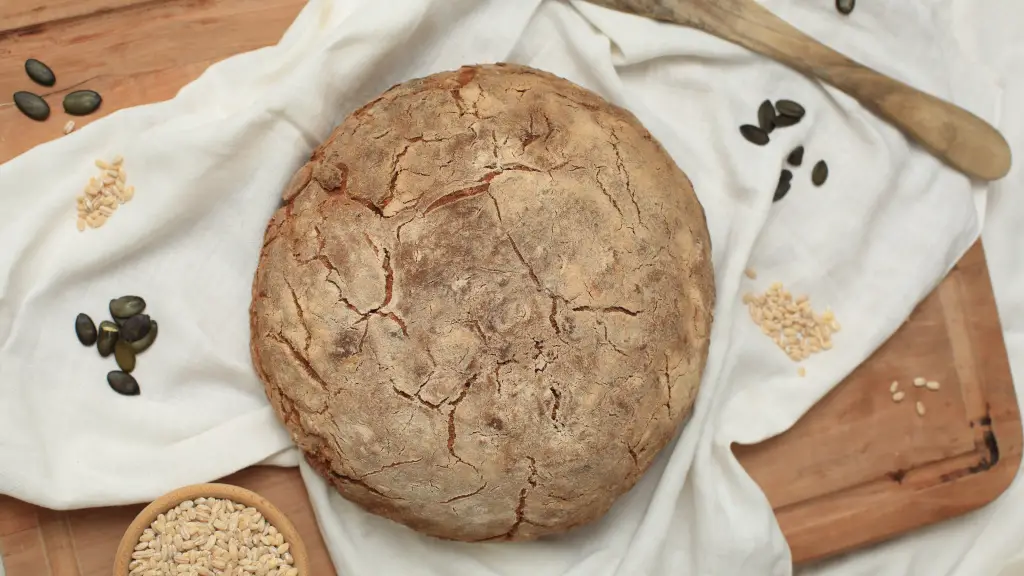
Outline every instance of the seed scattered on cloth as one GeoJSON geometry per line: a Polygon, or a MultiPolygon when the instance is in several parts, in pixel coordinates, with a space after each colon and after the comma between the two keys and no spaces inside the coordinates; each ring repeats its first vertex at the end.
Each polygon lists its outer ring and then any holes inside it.
{"type": "Polygon", "coordinates": [[[806,371],[805,367],[802,366],[798,368],[797,372],[800,377],[802,377],[806,376],[806,371]]]}
{"type": "Polygon", "coordinates": [[[71,133],[75,128],[75,122],[72,120],[66,123],[63,129],[63,133],[66,135],[71,133]]]}
{"type": "Polygon", "coordinates": [[[892,400],[897,403],[901,401],[905,398],[905,392],[901,391],[899,391],[892,394],[892,400]]]}
{"type": "Polygon", "coordinates": [[[97,329],[91,317],[81,312],[76,318],[75,325],[75,329],[76,335],[81,343],[86,346],[91,346],[96,343],[97,337],[97,329]]]}
{"type": "Polygon", "coordinates": [[[922,387],[926,385],[927,381],[925,378],[921,377],[915,377],[913,382],[915,387],[922,387]]]}
{"type": "Polygon", "coordinates": [[[119,328],[115,322],[105,320],[100,323],[98,332],[97,346],[99,354],[103,357],[108,357],[113,353],[115,345],[119,338],[119,328]]]}
{"type": "Polygon", "coordinates": [[[916,404],[916,411],[918,415],[923,417],[924,416],[926,412],[925,406],[922,401],[917,401],[916,404]]]}
{"type": "Polygon", "coordinates": [[[291,543],[285,541],[284,536],[255,509],[226,499],[200,498],[186,501],[158,517],[141,535],[129,565],[129,576],[141,576],[149,574],[202,574],[299,576],[290,551],[291,543]]]}
{"type": "Polygon", "coordinates": [[[927,389],[932,391],[936,391],[940,389],[940,383],[936,381],[928,381],[926,384],[927,389]]]}
{"type": "Polygon", "coordinates": [[[756,126],[745,124],[740,127],[740,132],[742,136],[750,142],[760,146],[766,145],[769,141],[769,136],[767,132],[756,126]]]}
{"type": "Polygon", "coordinates": [[[799,146],[789,154],[787,158],[787,162],[791,165],[795,167],[801,166],[804,154],[804,146],[799,146]]]}
{"type": "Polygon", "coordinates": [[[745,275],[750,279],[756,279],[757,275],[756,271],[752,268],[747,268],[744,272],[745,275]]]}
{"type": "Polygon", "coordinates": [[[110,371],[107,376],[107,380],[110,387],[117,393],[128,396],[140,395],[140,389],[138,383],[134,377],[127,373],[122,371],[110,371]]]}
{"type": "Polygon", "coordinates": [[[771,133],[775,126],[774,122],[776,115],[775,108],[770,100],[765,100],[760,104],[758,111],[758,125],[763,131],[769,134],[771,133]]]}
{"type": "Polygon", "coordinates": [[[816,186],[821,186],[827,179],[829,174],[828,167],[825,161],[822,160],[816,163],[812,171],[812,183],[816,186]]]}
{"type": "Polygon", "coordinates": [[[831,310],[827,309],[821,314],[815,313],[807,296],[795,297],[777,281],[763,294],[746,293],[742,301],[748,305],[750,316],[767,336],[794,361],[799,362],[814,354],[833,348],[832,335],[840,330],[841,326],[831,310]]]}
{"type": "Polygon", "coordinates": [[[98,228],[104,225],[120,206],[130,201],[134,196],[134,187],[126,185],[126,172],[123,165],[123,159],[119,156],[109,163],[103,160],[96,160],[95,164],[101,171],[99,176],[91,179],[81,195],[76,197],[77,213],[76,225],[79,231],[83,231],[87,228],[98,228]]]}
{"type": "Polygon", "coordinates": [[[899,383],[898,381],[893,381],[891,384],[889,389],[890,393],[896,393],[897,389],[898,389],[899,383]]]}
{"type": "Polygon", "coordinates": [[[780,177],[773,195],[773,202],[777,202],[786,196],[791,188],[791,183],[793,176],[792,171],[785,169],[780,172],[780,177]]]}
{"type": "Polygon", "coordinates": [[[776,102],[775,107],[778,115],[781,116],[794,119],[798,121],[804,116],[806,112],[803,106],[796,102],[791,100],[782,99],[776,102]]]}

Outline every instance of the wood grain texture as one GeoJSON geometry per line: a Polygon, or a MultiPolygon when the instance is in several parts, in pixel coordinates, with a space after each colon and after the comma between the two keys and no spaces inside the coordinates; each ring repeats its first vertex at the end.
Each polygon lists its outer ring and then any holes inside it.
{"type": "MultiPolygon", "coordinates": [[[[1020,419],[981,247],[976,246],[890,341],[786,433],[759,445],[735,448],[741,462],[764,489],[799,562],[833,554],[977,508],[996,497],[1013,476],[1020,461],[1020,419]],[[887,395],[889,382],[898,377],[906,387],[916,371],[943,381],[943,389],[928,396],[927,418],[918,420],[909,401],[895,406],[887,395]],[[999,448],[996,462],[991,442],[999,448]]],[[[114,10],[109,3],[123,0],[81,0],[76,5],[98,10],[91,15],[73,7],[12,33],[0,32],[0,164],[36,145],[60,136],[65,120],[58,98],[76,82],[103,92],[106,101],[97,115],[75,119],[79,126],[122,108],[169,98],[212,63],[237,52],[275,43],[306,0],[126,0],[114,10]],[[54,65],[59,80],[50,99],[55,114],[43,124],[29,120],[1,101],[8,93],[31,85],[22,70],[23,60],[34,56],[54,65]],[[147,50],[127,50],[115,36],[121,30],[145,29],[144,37],[154,39],[147,50]]],[[[9,576],[109,576],[120,537],[143,506],[53,512],[0,496],[0,548],[9,576]]],[[[334,574],[301,478],[295,469],[254,467],[221,481],[246,487],[271,500],[293,521],[305,541],[315,576],[334,574]]],[[[38,0],[0,1],[0,23],[30,2],[58,8],[62,3],[38,0]]]]}
{"type": "MultiPolygon", "coordinates": [[[[64,512],[50,511],[0,495],[0,518],[17,522],[18,530],[0,534],[0,553],[3,557],[8,576],[111,576],[114,567],[116,551],[123,535],[144,506],[100,508],[64,512]]],[[[336,574],[321,536],[304,486],[297,470],[268,467],[253,467],[223,479],[223,483],[239,486],[255,492],[269,501],[291,520],[308,553],[311,576],[328,576],[336,574]]]]}
{"type": "Polygon", "coordinates": [[[816,77],[857,99],[862,105],[890,123],[942,161],[968,175],[983,180],[999,180],[1008,173],[1012,162],[1009,145],[997,130],[979,117],[957,106],[916,89],[860,64],[813,39],[774,15],[754,0],[587,0],[602,6],[699,29],[776,60],[805,74],[816,77]]]}
{"type": "Polygon", "coordinates": [[[753,446],[735,446],[733,451],[770,500],[797,563],[811,561],[889,538],[905,531],[965,513],[991,502],[1013,481],[1021,462],[1021,421],[981,242],[974,245],[933,293],[922,301],[899,331],[786,433],[753,446]],[[919,376],[942,383],[938,392],[912,386],[912,380],[919,376]],[[908,397],[900,403],[892,402],[888,388],[895,379],[908,397]],[[918,399],[926,405],[926,415],[919,418],[913,407],[918,399]]]}

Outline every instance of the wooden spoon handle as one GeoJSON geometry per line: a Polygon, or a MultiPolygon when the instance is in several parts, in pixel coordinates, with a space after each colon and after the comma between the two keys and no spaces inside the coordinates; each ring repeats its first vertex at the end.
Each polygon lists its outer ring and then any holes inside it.
{"type": "Polygon", "coordinates": [[[652,18],[697,28],[774,59],[806,74],[817,77],[853,97],[864,106],[899,129],[938,158],[969,176],[985,180],[996,180],[1006,175],[1011,165],[1011,152],[1006,140],[995,128],[968,111],[874,71],[821,44],[782,20],[753,0],[589,0],[595,4],[652,18]]]}

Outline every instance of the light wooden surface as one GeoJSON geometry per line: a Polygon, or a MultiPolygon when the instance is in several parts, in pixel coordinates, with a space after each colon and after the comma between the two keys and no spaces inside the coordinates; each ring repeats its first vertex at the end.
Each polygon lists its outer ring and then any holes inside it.
{"type": "Polygon", "coordinates": [[[587,0],[593,3],[647,17],[697,28],[776,60],[806,74],[817,77],[855,98],[863,105],[899,129],[938,158],[968,175],[983,180],[996,180],[1006,175],[1012,165],[1009,144],[996,129],[970,112],[872,70],[821,44],[774,15],[754,0],[587,0]]]}
{"type": "Polygon", "coordinates": [[[888,538],[912,529],[971,511],[993,500],[1012,482],[1021,462],[1021,422],[982,245],[977,242],[933,293],[919,305],[899,331],[786,433],[755,446],[734,446],[734,453],[769,498],[796,561],[811,561],[888,538]],[[938,392],[913,387],[912,380],[919,376],[942,383],[938,392]],[[895,379],[907,396],[901,403],[892,402],[888,388],[895,379]],[[915,411],[915,400],[925,403],[926,415],[920,418],[915,411]]]}
{"type": "MultiPolygon", "coordinates": [[[[1020,461],[1020,422],[995,308],[979,245],[920,307],[908,323],[882,349],[786,434],[757,446],[736,448],[739,459],[768,495],[798,562],[825,556],[965,512],[991,500],[1008,484],[1020,461]],[[887,394],[889,382],[900,378],[905,389],[916,372],[943,381],[943,389],[928,396],[928,417],[918,420],[909,401],[893,406],[887,394]],[[997,463],[991,450],[993,441],[1000,451],[997,463]]],[[[66,119],[60,105],[61,95],[75,85],[99,90],[106,100],[97,115],[75,119],[79,126],[120,108],[170,98],[211,63],[235,53],[274,43],[304,4],[304,0],[8,0],[0,4],[0,164],[38,144],[59,137],[66,119]],[[49,98],[54,115],[44,124],[26,119],[9,104],[14,90],[35,88],[23,74],[22,64],[28,57],[38,57],[53,67],[59,80],[49,98]],[[127,49],[126,36],[148,47],[127,49]]],[[[110,573],[117,543],[141,506],[53,512],[0,496],[0,547],[10,576],[105,576],[110,573]]],[[[295,524],[307,545],[315,576],[334,574],[297,470],[256,467],[222,480],[253,490],[275,503],[295,524]]]]}

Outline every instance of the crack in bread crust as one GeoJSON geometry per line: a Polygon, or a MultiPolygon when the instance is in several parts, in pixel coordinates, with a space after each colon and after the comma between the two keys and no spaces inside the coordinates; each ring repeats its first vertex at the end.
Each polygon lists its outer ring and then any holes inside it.
{"type": "Polygon", "coordinates": [[[711,248],[703,211],[685,175],[632,114],[563,79],[523,66],[501,64],[468,67],[399,84],[348,117],[289,182],[282,205],[268,226],[254,282],[250,313],[252,357],[270,402],[311,465],[343,495],[370,511],[436,537],[463,541],[524,540],[562,532],[600,518],[638,479],[689,416],[706,362],[714,301],[711,248]]]}

